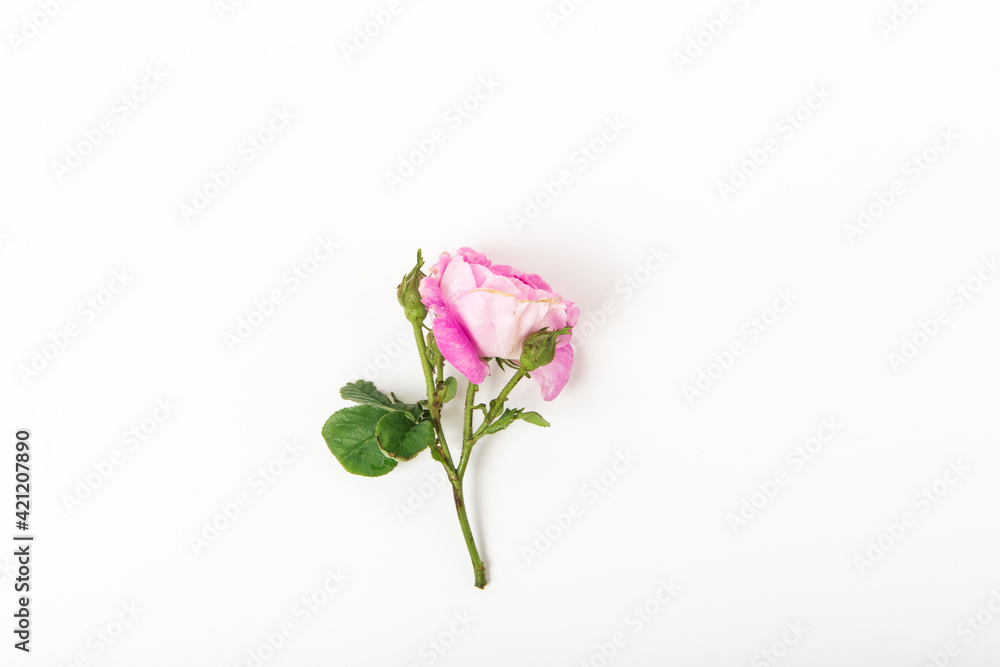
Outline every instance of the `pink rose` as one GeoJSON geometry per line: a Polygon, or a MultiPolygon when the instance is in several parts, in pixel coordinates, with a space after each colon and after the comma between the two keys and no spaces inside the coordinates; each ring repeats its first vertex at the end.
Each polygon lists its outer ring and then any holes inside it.
{"type": "MultiPolygon", "coordinates": [[[[489,372],[489,365],[483,360],[494,357],[516,361],[520,358],[523,343],[529,335],[543,328],[553,330],[576,325],[580,309],[553,291],[549,285],[537,275],[523,273],[508,266],[494,265],[484,255],[469,248],[460,248],[454,257],[446,252],[419,285],[421,300],[435,315],[432,328],[438,347],[445,358],[473,383],[480,384],[489,372]]],[[[548,401],[556,397],[568,381],[573,361],[571,334],[559,336],[554,361],[531,372],[531,377],[540,384],[543,399],[548,401]]]]}

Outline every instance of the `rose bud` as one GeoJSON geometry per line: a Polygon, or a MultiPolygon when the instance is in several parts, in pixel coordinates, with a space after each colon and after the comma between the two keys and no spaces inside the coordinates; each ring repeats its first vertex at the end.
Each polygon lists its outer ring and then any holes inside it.
{"type": "Polygon", "coordinates": [[[520,368],[529,372],[533,371],[552,362],[555,358],[559,336],[571,333],[570,327],[566,327],[556,331],[541,330],[528,336],[523,344],[519,362],[520,368]]]}
{"type": "Polygon", "coordinates": [[[397,297],[400,304],[403,308],[407,320],[416,324],[422,323],[426,316],[427,309],[421,300],[419,289],[420,282],[425,276],[421,270],[423,263],[421,253],[418,249],[416,266],[405,276],[397,288],[397,297]]]}

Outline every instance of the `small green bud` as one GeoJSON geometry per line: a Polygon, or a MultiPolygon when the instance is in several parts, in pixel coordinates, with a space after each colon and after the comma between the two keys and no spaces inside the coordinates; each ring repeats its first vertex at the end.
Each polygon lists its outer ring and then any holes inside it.
{"type": "Polygon", "coordinates": [[[552,362],[555,356],[559,336],[570,333],[571,327],[566,327],[551,332],[543,329],[528,336],[523,345],[519,362],[521,369],[530,372],[552,362]]]}
{"type": "Polygon", "coordinates": [[[397,289],[397,298],[404,311],[406,318],[410,322],[418,324],[423,322],[428,311],[421,301],[419,290],[419,282],[426,276],[421,270],[423,263],[421,251],[418,249],[416,266],[407,274],[406,274],[397,289]]]}

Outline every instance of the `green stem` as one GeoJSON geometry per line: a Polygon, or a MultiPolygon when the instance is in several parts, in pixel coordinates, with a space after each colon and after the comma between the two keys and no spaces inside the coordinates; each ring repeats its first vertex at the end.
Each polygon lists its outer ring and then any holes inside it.
{"type": "Polygon", "coordinates": [[[453,484],[453,491],[457,513],[464,537],[473,565],[475,576],[475,586],[480,589],[484,588],[486,584],[485,566],[479,555],[468,519],[465,507],[464,494],[461,479],[454,479],[453,484]]]}
{"type": "Polygon", "coordinates": [[[459,479],[463,478],[470,459],[473,446],[485,435],[486,428],[502,414],[504,404],[513,389],[521,379],[529,375],[526,371],[519,369],[501,391],[495,400],[491,402],[490,408],[484,411],[484,419],[480,426],[475,432],[471,434],[471,413],[474,408],[473,401],[467,394],[466,405],[466,421],[470,434],[463,439],[463,448],[462,455],[457,472],[459,479]]]}
{"type": "Polygon", "coordinates": [[[413,328],[417,346],[423,369],[427,387],[428,403],[428,408],[431,414],[431,419],[440,444],[439,453],[446,463],[446,467],[449,471],[454,471],[454,465],[444,434],[440,418],[440,407],[437,402],[433,371],[427,355],[427,351],[420,323],[412,322],[413,328]]]}
{"type": "Polygon", "coordinates": [[[528,376],[528,373],[520,368],[505,386],[495,400],[491,402],[490,407],[487,411],[483,422],[472,436],[471,441],[473,445],[483,436],[486,428],[502,414],[504,404],[507,399],[509,394],[521,379],[528,376]]]}
{"type": "Polygon", "coordinates": [[[474,442],[472,438],[473,433],[472,428],[472,414],[474,407],[474,400],[478,385],[470,382],[467,388],[465,407],[463,438],[463,448],[457,472],[460,481],[464,476],[474,442]]]}
{"type": "Polygon", "coordinates": [[[510,393],[520,380],[529,374],[522,369],[518,370],[497,397],[494,407],[491,411],[491,421],[499,416],[503,409],[503,405],[510,393]]]}
{"type": "MultiPolygon", "coordinates": [[[[414,333],[427,387],[428,407],[440,447],[438,451],[452,485],[456,509],[463,534],[472,562],[475,574],[475,587],[483,589],[486,584],[485,567],[476,547],[466,510],[461,476],[457,472],[446,441],[441,421],[441,406],[438,402],[433,368],[427,355],[427,351],[420,324],[413,323],[414,333]]],[[[472,389],[467,393],[466,420],[463,441],[463,456],[467,459],[465,445],[471,434],[471,400],[475,393],[475,385],[471,385],[472,389]]],[[[443,361],[437,363],[437,378],[442,381],[444,376],[443,361]]]]}

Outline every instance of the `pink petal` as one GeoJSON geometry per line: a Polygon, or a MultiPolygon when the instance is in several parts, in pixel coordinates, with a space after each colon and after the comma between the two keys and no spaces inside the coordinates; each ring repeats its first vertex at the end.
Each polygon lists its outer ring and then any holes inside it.
{"type": "Polygon", "coordinates": [[[448,309],[468,335],[480,356],[519,359],[524,340],[529,334],[540,329],[553,309],[562,310],[561,304],[553,304],[548,302],[520,300],[511,295],[486,289],[476,289],[462,295],[448,305],[448,309]]]}
{"type": "Polygon", "coordinates": [[[449,312],[445,311],[436,316],[432,323],[432,329],[438,347],[445,359],[474,384],[481,384],[488,373],[488,364],[480,360],[475,348],[459,324],[449,312]]]}
{"type": "Polygon", "coordinates": [[[476,284],[475,289],[488,289],[509,294],[519,299],[536,300],[532,294],[538,291],[526,285],[515,278],[511,278],[495,274],[489,269],[480,265],[470,265],[476,284]]]}
{"type": "Polygon", "coordinates": [[[580,313],[580,309],[572,302],[565,300],[562,301],[566,304],[566,326],[575,327],[577,323],[580,313]]]}
{"type": "Polygon", "coordinates": [[[442,299],[446,308],[450,308],[454,300],[478,286],[473,267],[461,256],[455,256],[447,265],[439,277],[439,281],[442,299]]]}
{"type": "Polygon", "coordinates": [[[437,315],[444,311],[444,305],[437,276],[432,275],[428,275],[420,281],[418,288],[421,298],[421,302],[428,308],[437,315]]]}
{"type": "Polygon", "coordinates": [[[506,265],[492,265],[491,270],[501,275],[515,278],[534,288],[552,292],[551,286],[539,276],[535,274],[528,274],[506,265]]]}
{"type": "Polygon", "coordinates": [[[437,263],[430,268],[429,274],[436,274],[439,279],[452,258],[448,252],[442,252],[437,263]]]}
{"type": "Polygon", "coordinates": [[[477,252],[470,248],[466,247],[458,248],[457,254],[465,259],[467,263],[481,265],[487,267],[491,267],[491,261],[487,259],[485,255],[477,252]]]}
{"type": "Polygon", "coordinates": [[[531,372],[531,378],[539,383],[543,400],[550,401],[554,399],[568,382],[574,358],[574,353],[571,345],[566,345],[558,348],[552,362],[531,372]]]}
{"type": "Polygon", "coordinates": [[[442,313],[445,309],[444,301],[441,291],[440,284],[442,276],[451,260],[450,253],[445,252],[440,255],[438,263],[433,266],[425,277],[420,282],[418,287],[422,303],[436,314],[442,313]]]}

